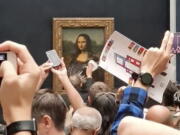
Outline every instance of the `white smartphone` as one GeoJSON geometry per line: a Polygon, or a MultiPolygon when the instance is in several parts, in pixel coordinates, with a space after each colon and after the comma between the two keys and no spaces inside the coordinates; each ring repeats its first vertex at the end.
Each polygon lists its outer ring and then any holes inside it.
{"type": "Polygon", "coordinates": [[[98,65],[94,60],[90,60],[88,63],[88,64],[92,64],[93,66],[93,70],[92,68],[93,71],[97,70],[98,66],[98,65]]]}
{"type": "Polygon", "coordinates": [[[16,70],[17,70],[17,61],[16,54],[13,52],[0,52],[0,64],[5,60],[7,60],[11,62],[16,70]]]}
{"type": "Polygon", "coordinates": [[[56,51],[54,50],[48,50],[50,51],[46,51],[46,56],[47,54],[48,59],[52,64],[53,62],[53,67],[56,67],[60,65],[61,63],[61,61],[56,51]]]}

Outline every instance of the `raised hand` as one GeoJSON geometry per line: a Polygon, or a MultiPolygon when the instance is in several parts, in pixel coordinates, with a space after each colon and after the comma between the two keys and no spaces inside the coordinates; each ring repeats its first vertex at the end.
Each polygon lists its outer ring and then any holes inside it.
{"type": "Polygon", "coordinates": [[[154,77],[164,71],[167,67],[167,63],[169,62],[171,54],[171,49],[173,41],[174,35],[168,31],[166,32],[164,37],[160,48],[152,48],[148,49],[147,53],[146,54],[143,59],[141,67],[141,72],[147,72],[152,73],[150,74],[154,77]]]}
{"type": "Polygon", "coordinates": [[[53,68],[51,68],[51,70],[53,73],[54,74],[61,80],[63,80],[64,77],[67,77],[67,70],[65,65],[64,60],[65,59],[61,58],[61,65],[57,67],[53,68]]]}
{"type": "Polygon", "coordinates": [[[7,124],[11,123],[15,121],[23,120],[27,120],[31,119],[31,106],[33,97],[36,90],[36,88],[38,81],[40,77],[40,70],[38,66],[31,55],[26,47],[26,46],[10,41],[7,41],[0,44],[0,51],[11,51],[15,53],[16,53],[17,57],[18,67],[18,72],[15,70],[13,64],[8,61],[6,61],[2,62],[0,69],[2,77],[3,77],[0,89],[0,99],[3,110],[4,118],[7,123],[7,124]]]}
{"type": "Polygon", "coordinates": [[[50,71],[50,69],[51,69],[53,64],[48,61],[39,66],[41,73],[39,82],[37,86],[37,89],[40,89],[41,86],[48,76],[50,71]]]}

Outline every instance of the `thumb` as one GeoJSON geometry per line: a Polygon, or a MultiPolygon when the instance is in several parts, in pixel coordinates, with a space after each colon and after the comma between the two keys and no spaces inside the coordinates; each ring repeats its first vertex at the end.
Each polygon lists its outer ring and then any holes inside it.
{"type": "Polygon", "coordinates": [[[0,76],[4,78],[7,77],[14,75],[16,76],[17,74],[17,70],[13,64],[9,61],[4,61],[1,63],[0,70],[0,76]]]}

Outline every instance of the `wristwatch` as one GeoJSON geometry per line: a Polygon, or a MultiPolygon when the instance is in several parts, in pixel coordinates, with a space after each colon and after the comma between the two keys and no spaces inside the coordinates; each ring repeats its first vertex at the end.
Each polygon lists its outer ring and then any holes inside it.
{"type": "Polygon", "coordinates": [[[18,132],[23,131],[28,131],[32,133],[32,135],[36,135],[37,133],[36,134],[37,129],[37,125],[36,124],[35,119],[32,120],[18,121],[11,123],[8,127],[7,125],[6,131],[6,135],[12,135],[18,132]]]}
{"type": "Polygon", "coordinates": [[[139,78],[142,84],[146,86],[152,86],[153,80],[153,78],[151,74],[147,72],[145,73],[140,73],[138,78],[139,78]]]}

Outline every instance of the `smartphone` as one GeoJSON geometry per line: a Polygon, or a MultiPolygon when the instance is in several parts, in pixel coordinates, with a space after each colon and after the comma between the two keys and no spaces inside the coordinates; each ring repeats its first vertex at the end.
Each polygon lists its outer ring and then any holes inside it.
{"type": "Polygon", "coordinates": [[[56,67],[60,65],[61,63],[61,61],[56,51],[54,50],[48,50],[50,51],[46,51],[46,56],[47,54],[48,59],[52,64],[53,62],[53,67],[56,67]]]}
{"type": "Polygon", "coordinates": [[[11,62],[16,70],[17,70],[17,61],[16,54],[12,52],[0,52],[0,65],[3,61],[7,60],[11,62]]]}
{"type": "Polygon", "coordinates": [[[98,65],[94,60],[90,60],[88,63],[88,64],[92,64],[93,66],[92,72],[93,71],[94,71],[98,69],[98,65]]]}
{"type": "Polygon", "coordinates": [[[174,38],[172,48],[172,53],[176,54],[180,54],[180,32],[176,32],[175,34],[174,32],[174,38]]]}
{"type": "MultiPolygon", "coordinates": [[[[0,65],[3,61],[7,60],[10,61],[16,70],[17,72],[17,61],[16,54],[12,52],[0,52],[0,65]]],[[[0,84],[2,80],[2,79],[0,76],[0,84]]]]}

